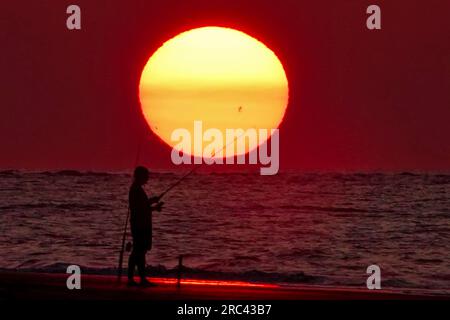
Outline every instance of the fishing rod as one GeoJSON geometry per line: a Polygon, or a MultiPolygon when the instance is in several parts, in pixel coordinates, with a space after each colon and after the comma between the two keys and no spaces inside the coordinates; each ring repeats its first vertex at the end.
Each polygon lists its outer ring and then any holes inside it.
{"type": "Polygon", "coordinates": [[[117,281],[120,283],[122,275],[124,251],[125,251],[126,234],[128,226],[128,222],[130,215],[130,209],[128,205],[128,207],[127,214],[125,224],[123,233],[122,238],[121,248],[119,256],[118,269],[118,276],[117,281]]]}
{"type": "MultiPolygon", "coordinates": [[[[201,165],[197,166],[196,166],[186,174],[180,178],[180,179],[170,186],[163,192],[158,196],[158,200],[160,199],[166,194],[178,185],[186,178],[197,170],[201,165]]],[[[219,152],[220,153],[222,153],[226,148],[227,147],[233,143],[239,138],[243,136],[245,134],[245,130],[242,134],[236,137],[235,137],[233,141],[225,145],[219,152]]],[[[242,111],[242,107],[240,106],[238,110],[240,112],[242,111]]],[[[217,155],[214,151],[212,157],[214,157],[217,155]]]]}
{"type": "Polygon", "coordinates": [[[166,194],[178,185],[186,178],[197,170],[200,166],[195,166],[195,167],[183,176],[180,179],[170,186],[163,192],[158,196],[158,199],[160,199],[166,194]]]}
{"type": "MultiPolygon", "coordinates": [[[[201,167],[201,163],[200,165],[196,166],[183,176],[180,179],[170,186],[163,192],[157,197],[159,201],[165,194],[166,194],[181,183],[183,180],[192,174],[199,168],[201,167]]],[[[219,152],[220,153],[221,153],[230,145],[235,142],[238,138],[242,137],[245,133],[245,132],[239,136],[235,137],[235,139],[229,143],[224,146],[219,152]]],[[[217,155],[214,151],[212,157],[214,157],[217,155]]]]}

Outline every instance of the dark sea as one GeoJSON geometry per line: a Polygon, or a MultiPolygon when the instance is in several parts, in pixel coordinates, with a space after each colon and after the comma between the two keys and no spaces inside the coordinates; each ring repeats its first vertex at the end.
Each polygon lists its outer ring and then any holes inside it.
{"type": "MultiPolygon", "coordinates": [[[[374,263],[381,268],[382,288],[414,289],[420,291],[433,290],[450,293],[450,175],[438,174],[377,174],[285,173],[272,176],[262,176],[252,173],[197,173],[190,176],[165,197],[165,210],[153,215],[153,249],[147,256],[150,274],[161,276],[173,276],[179,255],[183,255],[184,273],[186,277],[228,279],[328,286],[346,286],[366,288],[366,268],[374,263]]],[[[67,265],[78,264],[84,272],[111,274],[116,272],[123,228],[127,212],[127,193],[132,178],[126,173],[95,173],[71,171],[33,173],[3,170],[0,174],[0,268],[30,271],[64,272],[67,265]]],[[[153,173],[146,188],[149,195],[156,195],[180,178],[184,173],[153,173]]]]}

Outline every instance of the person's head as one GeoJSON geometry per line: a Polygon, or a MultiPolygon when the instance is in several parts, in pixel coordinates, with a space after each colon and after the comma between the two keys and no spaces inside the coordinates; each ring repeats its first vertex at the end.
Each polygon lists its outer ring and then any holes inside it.
{"type": "Polygon", "coordinates": [[[146,167],[142,166],[139,166],[135,168],[133,178],[134,176],[134,182],[140,185],[142,185],[146,184],[149,178],[149,171],[146,167]]]}

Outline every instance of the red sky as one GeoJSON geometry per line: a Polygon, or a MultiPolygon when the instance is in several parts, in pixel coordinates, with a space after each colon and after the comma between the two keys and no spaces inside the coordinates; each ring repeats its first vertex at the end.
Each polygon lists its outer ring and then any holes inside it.
{"type": "Polygon", "coordinates": [[[209,0],[185,1],[56,1],[3,1],[0,5],[0,168],[47,169],[121,170],[133,166],[140,132],[148,130],[143,152],[144,162],[154,168],[170,168],[170,149],[161,143],[145,126],[140,110],[137,92],[140,73],[148,58],[162,43],[180,32],[197,27],[215,25],[235,28],[259,39],[276,52],[284,65],[290,85],[290,102],[280,131],[281,153],[281,169],[322,170],[391,170],[450,171],[450,36],[450,1],[367,1],[359,0],[337,1],[213,1],[209,0]],[[382,31],[370,31],[365,28],[366,9],[369,4],[379,4],[382,10],[382,31]],[[66,6],[77,3],[82,9],[82,31],[66,30],[66,6]]]}

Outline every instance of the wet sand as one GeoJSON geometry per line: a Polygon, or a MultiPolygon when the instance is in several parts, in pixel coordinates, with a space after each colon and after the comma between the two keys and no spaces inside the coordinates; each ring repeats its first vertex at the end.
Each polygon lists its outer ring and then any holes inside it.
{"type": "Polygon", "coordinates": [[[122,281],[118,282],[116,276],[94,275],[82,275],[80,290],[68,290],[66,284],[68,274],[33,273],[17,272],[0,272],[0,299],[20,299],[43,300],[51,299],[60,300],[387,300],[446,299],[450,296],[431,294],[415,294],[396,291],[359,289],[351,288],[340,288],[296,285],[291,286],[263,283],[256,283],[233,281],[222,281],[183,279],[179,288],[177,284],[177,280],[172,278],[148,278],[158,286],[154,287],[144,288],[126,286],[126,277],[122,277],[122,281]]]}

